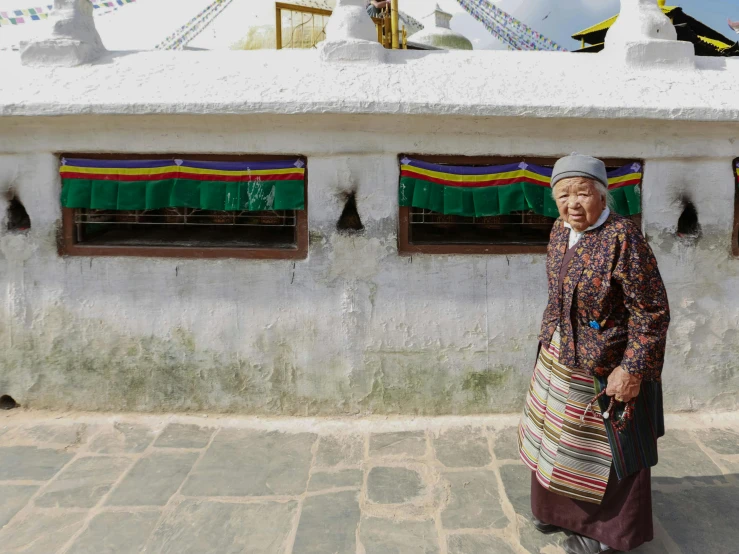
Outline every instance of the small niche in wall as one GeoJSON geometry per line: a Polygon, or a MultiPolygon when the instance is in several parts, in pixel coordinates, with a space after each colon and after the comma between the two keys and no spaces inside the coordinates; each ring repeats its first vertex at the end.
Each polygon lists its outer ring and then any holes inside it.
{"type": "Polygon", "coordinates": [[[697,242],[701,235],[701,228],[696,207],[690,200],[684,198],[682,201],[682,211],[677,223],[677,236],[682,240],[691,243],[697,242]]]}
{"type": "Polygon", "coordinates": [[[345,205],[337,224],[337,230],[343,232],[352,234],[361,233],[364,229],[364,225],[363,225],[357,209],[356,198],[356,192],[351,192],[346,194],[345,205]]]}
{"type": "Polygon", "coordinates": [[[0,410],[8,410],[13,409],[18,407],[17,403],[11,396],[7,395],[2,395],[0,398],[0,410]]]}
{"type": "Polygon", "coordinates": [[[13,196],[8,201],[6,220],[7,230],[10,232],[25,232],[29,230],[31,226],[30,218],[25,208],[21,202],[17,197],[13,196]]]}

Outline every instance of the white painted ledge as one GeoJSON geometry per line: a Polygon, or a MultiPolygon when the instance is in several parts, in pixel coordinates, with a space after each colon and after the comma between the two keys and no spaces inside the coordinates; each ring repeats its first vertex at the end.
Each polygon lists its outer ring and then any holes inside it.
{"type": "Polygon", "coordinates": [[[444,52],[386,51],[386,63],[323,63],[317,50],[303,51],[166,52],[108,53],[92,64],[71,68],[33,68],[21,66],[17,53],[0,54],[3,77],[0,81],[0,116],[48,116],[84,114],[398,114],[480,116],[519,116],[533,118],[580,118],[739,121],[739,59],[696,58],[696,67],[682,70],[660,67],[621,69],[604,55],[543,52],[466,51],[444,52]]]}

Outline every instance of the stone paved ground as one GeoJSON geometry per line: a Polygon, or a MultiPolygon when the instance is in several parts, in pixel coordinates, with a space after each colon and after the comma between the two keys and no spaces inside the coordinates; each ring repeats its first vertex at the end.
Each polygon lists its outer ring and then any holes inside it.
{"type": "MultiPolygon", "coordinates": [[[[0,414],[0,552],[7,554],[206,554],[265,553],[324,554],[407,554],[558,553],[562,535],[541,536],[528,523],[529,473],[516,458],[514,416],[459,418],[341,420],[89,415],[68,416],[15,410],[0,414]]],[[[656,540],[636,551],[643,554],[729,554],[739,552],[739,413],[713,416],[673,416],[668,419],[669,434],[661,442],[662,461],[653,474],[656,540]]]]}

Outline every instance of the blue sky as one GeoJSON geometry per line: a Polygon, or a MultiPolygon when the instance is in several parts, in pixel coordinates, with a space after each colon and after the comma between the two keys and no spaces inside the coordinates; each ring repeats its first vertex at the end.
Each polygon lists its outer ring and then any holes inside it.
{"type": "MultiPolygon", "coordinates": [[[[498,0],[495,4],[509,13],[568,49],[578,49],[578,43],[570,38],[570,35],[618,13],[620,6],[619,0],[498,0]]],[[[739,0],[668,0],[666,4],[681,6],[685,12],[698,19],[730,38],[739,40],[739,35],[734,34],[727,25],[727,17],[739,21],[739,0]]],[[[438,0],[441,7],[456,15],[452,22],[452,27],[472,39],[476,48],[502,48],[501,44],[470,16],[466,14],[455,0],[438,0]]],[[[401,8],[418,17],[434,8],[436,0],[400,0],[401,8]]]]}

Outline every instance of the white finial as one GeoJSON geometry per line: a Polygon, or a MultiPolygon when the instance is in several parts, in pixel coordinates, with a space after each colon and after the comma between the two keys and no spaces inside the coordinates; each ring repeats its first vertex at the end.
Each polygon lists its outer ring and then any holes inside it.
{"type": "Polygon", "coordinates": [[[384,61],[384,48],[377,40],[377,33],[374,25],[366,10],[365,0],[338,0],[326,28],[326,40],[318,44],[322,59],[328,61],[384,61]]]}
{"type": "Polygon", "coordinates": [[[473,48],[471,41],[461,34],[451,30],[451,26],[452,14],[445,12],[437,3],[434,10],[422,19],[424,25],[423,29],[411,35],[413,42],[447,50],[472,50],[473,48]]]}
{"type": "Polygon", "coordinates": [[[451,29],[450,24],[452,18],[451,14],[444,11],[437,2],[434,10],[430,14],[423,18],[423,20],[425,27],[435,27],[447,29],[451,29]]]}
{"type": "Polygon", "coordinates": [[[673,66],[689,68],[694,66],[694,47],[692,43],[677,40],[677,33],[671,21],[657,3],[657,0],[621,0],[621,10],[617,20],[607,32],[603,54],[631,65],[640,66],[652,66],[656,65],[673,66]]]}
{"type": "Polygon", "coordinates": [[[48,36],[30,41],[21,43],[21,60],[24,65],[43,66],[74,66],[91,62],[104,54],[106,50],[96,29],[93,14],[93,7],[89,0],[54,0],[54,8],[50,15],[52,22],[51,32],[48,36]]]}

